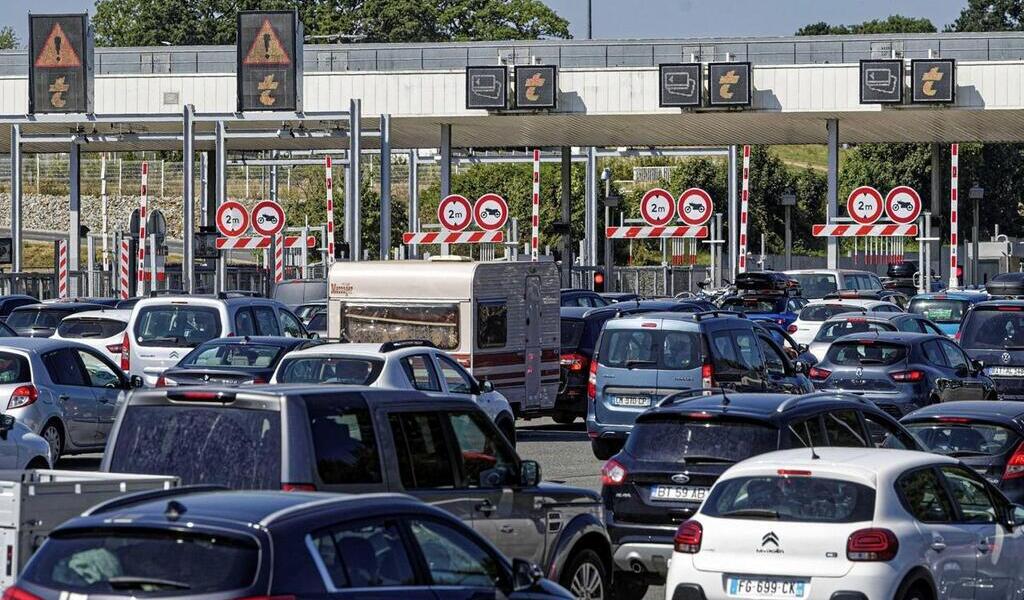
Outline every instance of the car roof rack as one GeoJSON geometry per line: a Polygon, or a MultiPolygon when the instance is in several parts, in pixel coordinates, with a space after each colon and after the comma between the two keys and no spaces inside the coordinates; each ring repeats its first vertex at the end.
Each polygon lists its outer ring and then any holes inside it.
{"type": "Polygon", "coordinates": [[[203,485],[191,485],[155,490],[145,491],[118,497],[100,503],[84,511],[80,516],[91,516],[150,501],[199,493],[227,491],[227,486],[217,485],[201,484],[203,485]]]}
{"type": "Polygon", "coordinates": [[[436,345],[431,341],[423,339],[408,339],[404,340],[398,340],[382,343],[379,349],[379,352],[386,353],[405,348],[416,347],[436,348],[436,345]]]}

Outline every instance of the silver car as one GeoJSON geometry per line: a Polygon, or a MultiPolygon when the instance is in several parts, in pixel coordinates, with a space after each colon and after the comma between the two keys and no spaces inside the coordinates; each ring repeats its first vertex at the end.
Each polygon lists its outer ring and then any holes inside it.
{"type": "Polygon", "coordinates": [[[0,348],[0,407],[7,398],[3,413],[13,417],[46,440],[50,448],[51,460],[55,463],[61,455],[97,451],[104,448],[119,405],[132,387],[141,385],[141,379],[131,380],[101,351],[74,342],[44,338],[4,338],[0,348]]]}
{"type": "Polygon", "coordinates": [[[0,415],[0,470],[51,469],[50,447],[46,440],[34,433],[27,426],[17,421],[12,415],[0,415]]]}

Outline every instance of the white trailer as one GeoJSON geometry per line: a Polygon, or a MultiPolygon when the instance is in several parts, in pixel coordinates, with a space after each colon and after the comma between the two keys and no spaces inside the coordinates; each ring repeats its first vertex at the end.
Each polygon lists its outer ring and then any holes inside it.
{"type": "Polygon", "coordinates": [[[552,411],[559,383],[560,305],[558,270],[552,262],[477,262],[455,257],[437,257],[427,260],[340,262],[333,264],[329,276],[328,337],[356,342],[380,342],[423,338],[451,354],[480,381],[489,381],[506,397],[517,414],[532,416],[552,411]]]}

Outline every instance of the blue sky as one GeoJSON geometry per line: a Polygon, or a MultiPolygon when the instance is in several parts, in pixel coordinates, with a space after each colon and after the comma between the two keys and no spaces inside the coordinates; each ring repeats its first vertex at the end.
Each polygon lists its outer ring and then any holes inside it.
{"type": "MultiPolygon", "coordinates": [[[[955,19],[967,0],[591,0],[593,4],[593,29],[595,38],[658,38],[744,36],[775,36],[790,35],[802,25],[820,21],[850,24],[895,13],[931,19],[940,30],[955,19]]],[[[2,0],[3,11],[0,15],[0,24],[14,26],[23,41],[27,28],[27,13],[31,9],[37,12],[79,12],[93,8],[94,0],[2,0]]],[[[571,23],[571,32],[576,37],[585,37],[587,0],[543,0],[571,23]]]]}

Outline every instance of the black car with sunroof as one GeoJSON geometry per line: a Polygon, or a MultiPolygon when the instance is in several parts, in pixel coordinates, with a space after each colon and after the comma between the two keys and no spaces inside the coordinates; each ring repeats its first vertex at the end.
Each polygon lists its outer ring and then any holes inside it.
{"type": "Polygon", "coordinates": [[[602,494],[608,531],[613,543],[617,585],[633,587],[634,597],[641,597],[646,585],[663,583],[673,548],[673,537],[679,524],[690,518],[700,506],[713,484],[731,465],[757,455],[778,450],[832,446],[921,449],[917,442],[895,419],[870,402],[853,395],[818,392],[804,395],[727,393],[717,390],[711,395],[700,389],[669,395],[659,405],[640,414],[622,451],[611,458],[602,468],[602,494]]]}
{"type": "Polygon", "coordinates": [[[957,458],[975,470],[1003,492],[1013,503],[1024,503],[1024,403],[1000,401],[965,401],[938,404],[922,408],[903,417],[901,422],[928,451],[957,458]]]}

